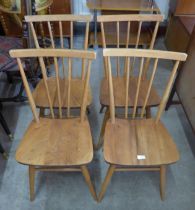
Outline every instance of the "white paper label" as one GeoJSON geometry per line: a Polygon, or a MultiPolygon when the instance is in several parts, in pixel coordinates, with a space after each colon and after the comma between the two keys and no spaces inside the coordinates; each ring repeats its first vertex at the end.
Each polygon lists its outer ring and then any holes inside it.
{"type": "Polygon", "coordinates": [[[137,155],[137,159],[139,160],[143,160],[146,159],[145,155],[137,155]]]}

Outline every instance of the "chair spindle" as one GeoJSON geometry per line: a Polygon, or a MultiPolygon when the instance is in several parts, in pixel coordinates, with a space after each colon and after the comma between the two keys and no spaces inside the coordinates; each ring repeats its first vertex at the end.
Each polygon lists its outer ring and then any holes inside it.
{"type": "Polygon", "coordinates": [[[132,118],[134,119],[136,115],[137,107],[138,99],[140,90],[140,86],[142,77],[143,66],[144,62],[144,58],[142,56],[140,66],[138,79],[136,92],[134,104],[133,110],[133,114],[132,118]]]}

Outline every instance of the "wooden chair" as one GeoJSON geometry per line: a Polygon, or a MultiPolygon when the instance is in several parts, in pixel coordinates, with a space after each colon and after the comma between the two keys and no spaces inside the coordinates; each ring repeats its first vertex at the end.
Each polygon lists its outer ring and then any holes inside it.
{"type": "Polygon", "coordinates": [[[16,152],[16,159],[19,163],[24,164],[29,166],[30,195],[30,199],[34,200],[34,187],[35,171],[77,171],[82,173],[88,185],[93,198],[96,200],[96,194],[92,184],[88,170],[86,165],[92,161],[93,157],[93,146],[89,123],[86,114],[87,98],[91,65],[92,60],[96,58],[96,54],[94,52],[74,50],[54,49],[29,49],[25,50],[10,50],[10,56],[17,59],[18,64],[26,92],[30,103],[34,118],[27,129],[19,146],[16,152]],[[50,113],[47,117],[42,118],[37,114],[35,101],[29,87],[22,63],[22,58],[38,58],[43,76],[43,81],[45,86],[45,90],[49,106],[50,113]],[[86,68],[83,75],[84,89],[81,90],[83,94],[80,115],[80,117],[71,117],[71,77],[71,59],[86,59],[86,68]],[[47,76],[46,72],[46,68],[44,60],[45,57],[50,57],[54,59],[55,77],[55,81],[57,89],[58,113],[53,109],[52,96],[51,92],[53,91],[50,81],[47,76]],[[69,59],[68,78],[64,84],[60,83],[59,68],[57,58],[65,58],[69,59]],[[67,111],[66,113],[67,117],[65,120],[65,114],[62,109],[62,108],[65,103],[67,104],[67,111]],[[63,84],[66,88],[62,88],[63,84]]]}
{"type": "MultiPolygon", "coordinates": [[[[24,21],[29,22],[32,33],[36,49],[41,47],[38,40],[38,27],[41,26],[41,30],[45,29],[44,30],[44,36],[48,35],[51,42],[51,47],[54,48],[61,48],[61,49],[65,48],[64,41],[63,33],[63,29],[62,25],[64,22],[69,23],[70,31],[70,49],[74,49],[74,33],[73,35],[74,27],[74,22],[83,22],[85,25],[85,36],[83,49],[87,51],[88,41],[89,29],[90,21],[92,20],[92,16],[80,15],[81,16],[67,14],[65,15],[46,15],[26,16],[24,21]],[[54,37],[52,27],[54,23],[56,30],[58,25],[59,32],[58,30],[60,40],[60,44],[61,45],[57,46],[54,41],[54,37]]],[[[84,87],[84,71],[86,63],[84,58],[82,64],[82,73],[80,78],[76,78],[73,80],[71,80],[71,85],[72,93],[70,101],[71,108],[80,108],[82,97],[82,88],[79,87],[84,87]]],[[[33,93],[33,97],[35,101],[36,106],[40,108],[42,114],[44,114],[44,109],[49,108],[49,104],[44,89],[44,82],[42,79],[38,84],[33,93]]],[[[52,91],[52,98],[57,98],[57,88],[53,77],[50,77],[48,80],[54,91],[52,91]]],[[[87,108],[91,104],[92,100],[92,96],[90,87],[89,86],[87,101],[87,108]]],[[[62,58],[62,64],[63,68],[64,78],[59,81],[64,84],[64,80],[67,80],[64,60],[62,58]]],[[[63,104],[63,108],[67,108],[67,104],[63,104]]],[[[71,70],[73,63],[70,61],[71,70]]],[[[43,32],[39,34],[43,36],[43,33],[43,32]]],[[[43,41],[45,37],[43,37],[43,41]]]]}
{"type": "MultiPolygon", "coordinates": [[[[108,28],[109,26],[113,28],[114,24],[116,25],[116,29],[113,31],[111,36],[113,37],[114,32],[116,33],[116,39],[115,41],[117,49],[121,46],[128,48],[132,46],[137,49],[140,45],[150,49],[153,49],[160,22],[163,20],[163,16],[161,15],[129,14],[131,15],[106,15],[98,16],[98,21],[101,27],[102,40],[102,44],[103,48],[107,48],[107,42],[109,46],[114,41],[111,40],[108,32],[105,32],[104,25],[108,28]],[[137,34],[134,33],[137,29],[137,34]],[[155,26],[151,26],[152,23],[155,26]]],[[[104,59],[104,64],[105,76],[101,82],[100,96],[100,100],[101,108],[100,113],[102,113],[103,109],[106,108],[98,144],[94,148],[98,149],[102,146],[105,127],[106,122],[109,116],[109,93],[107,84],[108,76],[106,69],[107,62],[104,59]]],[[[113,83],[115,91],[116,97],[115,103],[116,107],[125,108],[124,100],[121,93],[125,91],[124,86],[120,83],[123,83],[123,76],[126,69],[126,64],[127,60],[121,62],[120,58],[116,58],[116,75],[113,79],[113,83]],[[124,63],[123,69],[119,66],[124,63]]],[[[146,117],[149,118],[151,117],[150,110],[151,107],[158,106],[160,102],[160,98],[155,90],[152,86],[151,94],[146,109],[146,117]]],[[[146,77],[147,75],[147,71],[151,60],[147,59],[144,65],[144,73],[146,77]]],[[[145,95],[145,91],[149,84],[147,78],[143,82],[142,94],[145,95]]],[[[137,82],[137,77],[132,77],[131,89],[135,89],[137,82]]],[[[139,99],[138,104],[139,108],[143,106],[143,101],[139,99]]],[[[135,62],[134,58],[131,69],[133,67],[135,62]]],[[[134,105],[130,102],[129,107],[134,105]]]]}
{"type": "Polygon", "coordinates": [[[160,190],[161,198],[164,199],[165,195],[166,166],[179,160],[179,154],[175,144],[172,138],[161,121],[160,118],[165,107],[170,91],[172,85],[174,81],[180,61],[186,61],[187,55],[183,53],[153,50],[125,49],[104,49],[103,54],[108,63],[108,70],[110,110],[110,118],[106,124],[104,140],[104,157],[109,166],[106,176],[102,185],[98,200],[101,201],[103,197],[110,179],[115,171],[160,171],[160,190]],[[155,118],[144,118],[144,113],[151,93],[151,89],[157,69],[159,59],[166,60],[173,60],[175,63],[170,75],[169,79],[156,114],[155,118]],[[116,99],[113,81],[113,76],[110,58],[119,56],[127,59],[127,71],[123,79],[125,90],[122,94],[124,94],[125,108],[124,118],[119,118],[115,117],[116,105],[116,99]],[[136,110],[138,106],[139,97],[143,97],[142,93],[142,84],[145,80],[142,80],[144,65],[144,60],[149,58],[150,59],[154,59],[154,65],[151,76],[149,80],[149,85],[146,91],[142,108],[141,109],[141,113],[139,117],[136,116],[136,110]],[[137,89],[130,89],[131,82],[133,82],[129,76],[132,72],[130,68],[130,62],[133,61],[134,57],[140,58],[140,67],[138,73],[137,89]],[[131,99],[133,98],[132,119],[128,119],[128,114],[129,104],[131,99]],[[129,95],[134,96],[129,98],[129,95]]]}

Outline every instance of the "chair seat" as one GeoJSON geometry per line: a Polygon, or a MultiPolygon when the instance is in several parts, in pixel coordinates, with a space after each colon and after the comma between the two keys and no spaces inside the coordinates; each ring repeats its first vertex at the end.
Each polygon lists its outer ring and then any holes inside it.
{"type": "Polygon", "coordinates": [[[141,119],[133,120],[121,119],[117,119],[113,125],[110,120],[107,122],[106,127],[104,139],[104,157],[106,161],[111,164],[126,166],[154,166],[166,164],[170,164],[176,162],[179,158],[179,154],[176,146],[172,138],[164,126],[161,122],[155,123],[155,119],[149,118],[151,119],[141,119]],[[136,156],[138,155],[144,155],[142,156],[136,156]]]}
{"type": "MultiPolygon", "coordinates": [[[[77,108],[81,107],[82,103],[84,85],[84,81],[83,81],[79,79],[72,79],[71,82],[71,93],[70,104],[71,108],[77,108]]],[[[41,107],[48,108],[49,104],[47,96],[43,79],[38,83],[38,84],[33,92],[33,96],[37,107],[41,107]]],[[[47,83],[49,87],[50,95],[53,107],[58,107],[58,101],[56,84],[56,80],[53,76],[48,79],[48,83],[47,83]]],[[[60,87],[62,102],[62,107],[65,108],[67,107],[67,92],[68,80],[60,79],[60,87]]],[[[92,101],[92,97],[91,88],[89,87],[88,91],[87,106],[89,106],[90,105],[92,101]]]]}
{"type": "MultiPolygon", "coordinates": [[[[115,28],[112,24],[112,27],[109,27],[108,25],[105,27],[106,37],[106,45],[109,46],[116,46],[116,30],[114,31],[115,28]],[[108,30],[106,30],[107,29],[108,27],[108,30]]],[[[145,28],[142,28],[142,32],[140,35],[139,44],[140,45],[149,45],[151,41],[151,34],[149,30],[147,29],[143,30],[145,28]]],[[[122,23],[120,23],[120,45],[122,46],[126,46],[127,38],[127,25],[121,27],[122,23]],[[126,30],[121,30],[121,28],[123,28],[126,30]]],[[[137,31],[135,32],[130,34],[129,41],[129,45],[135,45],[137,40],[137,31]]],[[[94,40],[94,33],[92,32],[90,33],[89,42],[89,46],[91,45],[95,45],[93,44],[96,43],[94,40]]],[[[100,47],[101,45],[102,47],[102,38],[101,33],[97,33],[97,42],[100,47]]]]}
{"type": "MultiPolygon", "coordinates": [[[[124,77],[114,77],[113,80],[114,98],[115,106],[118,107],[124,107],[125,105],[125,81],[124,77]]],[[[100,102],[102,105],[109,106],[110,103],[109,98],[109,93],[108,80],[104,78],[101,83],[100,98],[100,102]]],[[[129,106],[134,106],[135,97],[137,85],[137,77],[131,77],[129,83],[129,106]]],[[[142,107],[143,106],[146,95],[149,85],[149,81],[146,79],[141,81],[140,91],[138,99],[138,107],[142,107]]],[[[159,97],[157,92],[154,87],[152,87],[148,101],[147,106],[158,106],[160,103],[160,97],[159,97]]]]}
{"type": "Polygon", "coordinates": [[[65,119],[55,119],[41,118],[39,123],[32,121],[30,125],[25,133],[23,138],[16,152],[16,160],[23,164],[39,166],[76,166],[86,164],[92,161],[93,155],[93,150],[92,139],[88,119],[81,123],[79,118],[65,119]]]}

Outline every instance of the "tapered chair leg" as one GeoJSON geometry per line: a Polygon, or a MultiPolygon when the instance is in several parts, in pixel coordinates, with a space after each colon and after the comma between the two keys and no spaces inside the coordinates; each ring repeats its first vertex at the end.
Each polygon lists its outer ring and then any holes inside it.
{"type": "Polygon", "coordinates": [[[33,166],[29,166],[29,180],[30,194],[30,201],[33,201],[34,199],[34,191],[35,177],[35,167],[33,166]]]}
{"type": "Polygon", "coordinates": [[[108,185],[114,172],[115,168],[115,166],[114,165],[110,165],[105,178],[103,184],[102,184],[100,193],[98,198],[98,202],[100,202],[102,199],[106,191],[108,185]]]}
{"type": "Polygon", "coordinates": [[[93,184],[92,184],[89,172],[86,166],[81,166],[81,170],[87,184],[89,188],[90,192],[94,199],[95,200],[97,201],[97,197],[93,184]]]}
{"type": "Polygon", "coordinates": [[[94,146],[94,149],[97,150],[101,148],[103,144],[103,139],[105,131],[106,123],[109,118],[110,114],[109,108],[107,108],[105,113],[102,125],[100,134],[98,144],[94,146]]]}
{"type": "Polygon", "coordinates": [[[164,200],[165,198],[165,192],[166,178],[166,167],[167,166],[164,165],[160,166],[160,191],[161,199],[164,200]]]}

